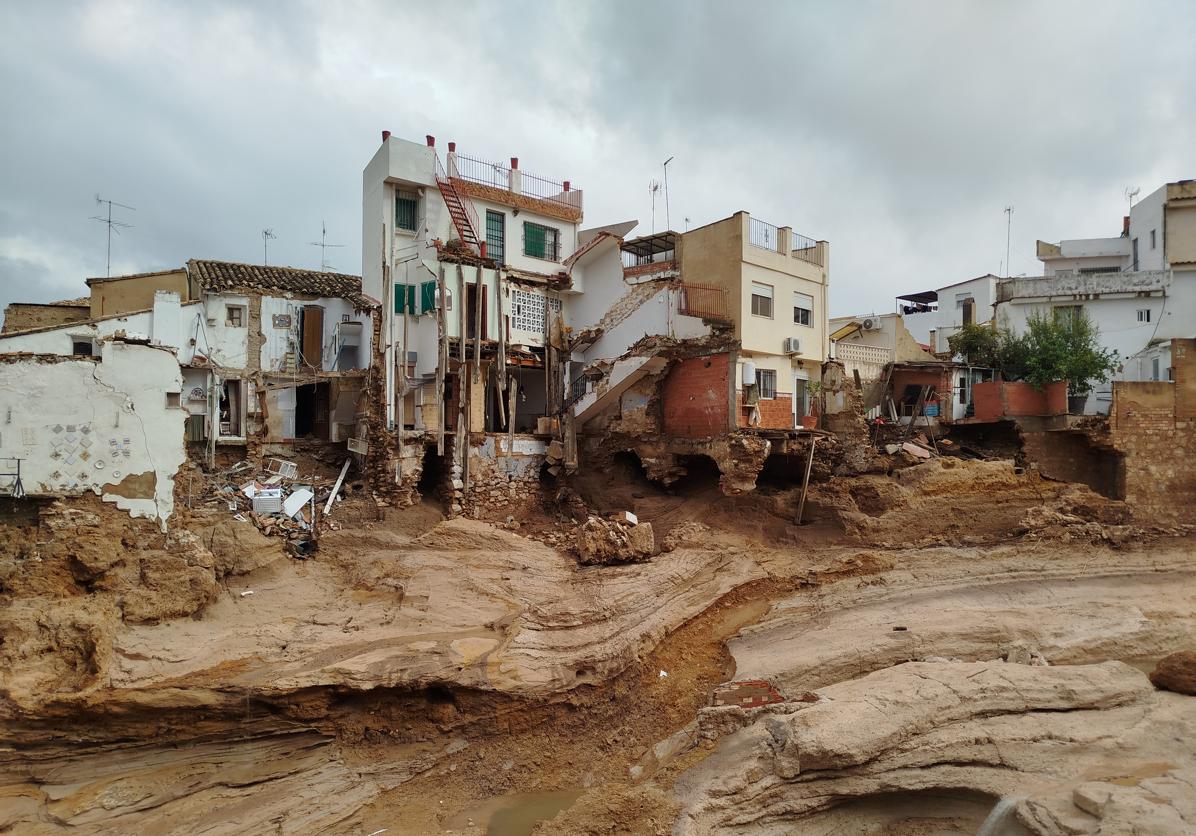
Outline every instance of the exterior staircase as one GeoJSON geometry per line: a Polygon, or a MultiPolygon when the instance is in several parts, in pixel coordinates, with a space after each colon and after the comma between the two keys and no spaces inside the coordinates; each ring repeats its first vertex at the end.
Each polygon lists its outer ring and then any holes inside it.
{"type": "Polygon", "coordinates": [[[437,155],[436,162],[435,179],[460,240],[480,255],[485,256],[485,244],[479,233],[480,227],[477,215],[469,198],[459,191],[453,179],[446,173],[437,155]]]}

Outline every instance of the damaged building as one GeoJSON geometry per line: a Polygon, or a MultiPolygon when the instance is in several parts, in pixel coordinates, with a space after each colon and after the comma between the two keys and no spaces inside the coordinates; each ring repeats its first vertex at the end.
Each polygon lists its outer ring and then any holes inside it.
{"type": "Polygon", "coordinates": [[[165,522],[171,511],[170,482],[187,452],[211,465],[222,447],[238,459],[286,450],[301,442],[341,442],[354,436],[370,353],[371,324],[376,303],[362,294],[359,277],[280,267],[193,260],[178,270],[88,280],[91,298],[87,318],[0,333],[0,355],[13,386],[4,388],[2,408],[11,416],[26,414],[31,425],[0,435],[0,456],[20,461],[24,494],[53,496],[90,489],[109,497],[111,479],[151,472],[157,487],[140,498],[155,505],[132,509],[165,522]],[[93,416],[95,399],[85,393],[97,385],[115,405],[112,419],[93,416]],[[81,373],[87,386],[44,386],[45,378],[81,373]],[[98,421],[106,425],[100,445],[110,444],[112,456],[100,456],[94,448],[98,421]],[[155,405],[146,405],[147,393],[154,393],[155,405]],[[138,460],[143,470],[129,471],[138,460]]]}
{"type": "Polygon", "coordinates": [[[575,470],[585,456],[599,453],[594,438],[625,438],[627,450],[637,445],[650,473],[666,483],[685,471],[684,456],[711,454],[745,472],[723,480],[728,489],[749,488],[769,448],[764,433],[786,438],[817,423],[817,385],[827,356],[826,310],[829,245],[741,213],[685,233],[669,231],[628,239],[636,221],[582,229],[583,193],[565,181],[525,173],[513,157],[507,165],[464,155],[450,142],[443,161],[431,136],[416,144],[384,133],[381,146],[363,172],[363,289],[382,301],[375,343],[376,376],[368,461],[375,484],[399,503],[432,493],[443,497],[451,512],[484,515],[538,491],[543,478],[575,470]],[[655,421],[631,427],[648,404],[655,421]],[[644,442],[663,444],[669,451],[649,456],[644,442]]]}

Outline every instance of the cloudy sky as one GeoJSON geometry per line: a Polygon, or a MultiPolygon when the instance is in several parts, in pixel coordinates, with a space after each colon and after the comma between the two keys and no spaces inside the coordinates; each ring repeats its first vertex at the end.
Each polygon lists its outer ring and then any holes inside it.
{"type": "Polygon", "coordinates": [[[832,314],[890,310],[896,292],[927,289],[1004,268],[1007,205],[1013,205],[1011,274],[1035,274],[1034,240],[1117,234],[1129,186],[1146,193],[1170,180],[1196,177],[1196,16],[1191,2],[752,2],[322,3],[0,0],[0,305],[84,295],[83,278],[105,273],[105,228],[94,220],[97,194],[137,208],[116,215],[134,226],[113,239],[112,273],[163,269],[195,257],[260,262],[263,227],[273,228],[270,263],[318,267],[321,222],[327,223],[330,264],[347,273],[360,270],[361,171],[386,130],[417,140],[430,133],[470,154],[497,159],[520,156],[522,169],[573,182],[585,190],[587,226],[638,217],[645,232],[652,224],[648,185],[669,155],[670,215],[674,228],[700,225],[739,210],[831,243],[832,314]]]}

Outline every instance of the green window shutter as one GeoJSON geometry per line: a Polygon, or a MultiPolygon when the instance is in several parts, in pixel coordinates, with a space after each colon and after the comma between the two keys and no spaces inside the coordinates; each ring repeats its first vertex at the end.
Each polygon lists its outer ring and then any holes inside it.
{"type": "Polygon", "coordinates": [[[421,284],[421,313],[427,313],[435,310],[436,304],[436,295],[437,281],[428,281],[421,284]]]}
{"type": "Polygon", "coordinates": [[[533,257],[544,258],[546,250],[546,228],[540,225],[529,222],[524,222],[524,254],[533,257]]]}
{"type": "Polygon", "coordinates": [[[405,285],[401,283],[395,283],[394,288],[394,313],[399,314],[404,312],[404,303],[406,298],[405,285]]]}
{"type": "Polygon", "coordinates": [[[417,314],[416,303],[416,298],[415,293],[416,289],[415,285],[407,285],[407,311],[411,314],[417,314]]]}

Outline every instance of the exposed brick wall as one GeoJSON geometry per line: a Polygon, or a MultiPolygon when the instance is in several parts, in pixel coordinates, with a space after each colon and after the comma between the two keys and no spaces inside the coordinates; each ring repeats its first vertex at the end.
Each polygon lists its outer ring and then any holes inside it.
{"type": "Polygon", "coordinates": [[[686,438],[703,438],[725,433],[730,429],[729,394],[731,368],[730,355],[725,353],[702,357],[686,358],[673,365],[663,383],[663,417],[664,431],[670,435],[686,438]]]}
{"type": "Polygon", "coordinates": [[[1063,415],[1067,414],[1067,385],[1064,380],[1044,385],[1041,390],[1026,382],[996,382],[978,383],[973,386],[975,418],[985,420],[994,420],[1005,417],[1046,416],[1063,415]]]}
{"type": "Polygon", "coordinates": [[[1192,522],[1192,509],[1196,504],[1196,468],[1192,463],[1196,453],[1196,418],[1191,417],[1193,381],[1196,377],[1196,340],[1173,341],[1172,365],[1176,382],[1114,382],[1109,434],[1113,445],[1125,455],[1125,499],[1133,505],[1137,517],[1167,522],[1192,522]]]}
{"type": "MultiPolygon", "coordinates": [[[[771,429],[791,429],[794,425],[792,393],[777,392],[775,397],[770,399],[760,399],[757,404],[760,414],[759,427],[771,429]]],[[[743,389],[738,389],[737,394],[737,403],[738,427],[747,428],[751,426],[750,421],[751,407],[744,402],[743,389]]]]}
{"type": "Polygon", "coordinates": [[[76,306],[24,304],[11,304],[5,310],[2,332],[6,333],[31,329],[56,326],[88,319],[90,309],[89,305],[76,306]]]}

